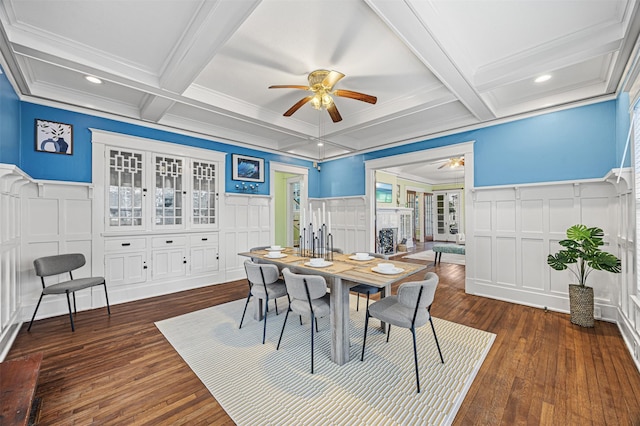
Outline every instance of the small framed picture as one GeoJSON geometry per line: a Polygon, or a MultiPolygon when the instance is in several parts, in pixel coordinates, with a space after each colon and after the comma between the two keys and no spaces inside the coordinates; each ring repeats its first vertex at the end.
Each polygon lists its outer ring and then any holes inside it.
{"type": "Polygon", "coordinates": [[[245,156],[237,154],[232,154],[232,168],[233,172],[232,179],[236,180],[256,182],[264,182],[264,159],[260,158],[245,156]]]}
{"type": "Polygon", "coordinates": [[[63,123],[48,121],[40,119],[35,119],[35,151],[72,155],[73,151],[73,140],[72,125],[63,123]]]}

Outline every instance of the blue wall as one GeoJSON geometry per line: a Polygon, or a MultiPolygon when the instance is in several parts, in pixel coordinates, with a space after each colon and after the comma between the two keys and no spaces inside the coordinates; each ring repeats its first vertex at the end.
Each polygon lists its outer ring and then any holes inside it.
{"type": "MultiPolygon", "coordinates": [[[[269,162],[274,161],[309,168],[310,196],[316,198],[319,177],[311,162],[236,146],[178,134],[146,127],[40,105],[24,102],[21,106],[21,157],[20,167],[31,176],[38,179],[84,182],[91,182],[91,163],[92,149],[90,128],[120,133],[228,153],[235,153],[265,159],[265,182],[260,185],[258,194],[269,194],[269,162]],[[58,155],[42,152],[36,152],[34,148],[35,118],[65,123],[73,125],[73,155],[58,155]]],[[[238,192],[235,187],[239,182],[231,179],[231,155],[227,155],[225,187],[227,192],[238,192]]]]}
{"type": "Polygon", "coordinates": [[[4,163],[20,165],[20,129],[19,125],[20,121],[20,102],[18,97],[6,76],[2,68],[0,66],[0,163],[4,163]]]}
{"type": "Polygon", "coordinates": [[[595,104],[546,114],[471,131],[342,159],[327,162],[322,164],[320,197],[329,197],[363,195],[365,191],[364,175],[365,171],[364,161],[372,159],[422,150],[475,140],[474,153],[474,186],[485,186],[600,178],[617,165],[619,139],[617,133],[628,131],[628,121],[624,129],[624,118],[618,118],[622,114],[624,99],[619,103],[613,100],[595,104]]]}
{"type": "Polygon", "coordinates": [[[625,153],[625,148],[630,127],[630,102],[628,93],[623,93],[616,99],[616,158],[615,167],[619,167],[624,154],[624,160],[623,167],[631,167],[631,147],[632,139],[629,140],[629,145],[626,150],[626,156],[625,153]]]}

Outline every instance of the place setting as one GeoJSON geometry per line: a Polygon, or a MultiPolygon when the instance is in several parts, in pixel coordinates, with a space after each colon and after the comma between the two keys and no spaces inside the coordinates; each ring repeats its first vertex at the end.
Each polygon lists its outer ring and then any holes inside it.
{"type": "Polygon", "coordinates": [[[403,268],[396,267],[393,263],[380,263],[370,269],[373,271],[381,274],[388,275],[393,275],[398,274],[404,272],[403,268]]]}
{"type": "Polygon", "coordinates": [[[268,253],[263,256],[267,258],[278,259],[286,257],[288,256],[282,251],[287,250],[279,245],[273,245],[265,249],[268,253]]]}
{"type": "Polygon", "coordinates": [[[357,252],[347,258],[349,258],[349,259],[357,262],[358,263],[362,263],[371,261],[377,258],[373,256],[372,257],[369,253],[363,252],[357,252]]]}

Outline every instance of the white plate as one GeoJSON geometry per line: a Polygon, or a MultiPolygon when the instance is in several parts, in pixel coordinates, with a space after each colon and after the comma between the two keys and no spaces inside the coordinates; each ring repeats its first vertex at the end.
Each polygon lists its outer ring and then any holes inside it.
{"type": "Polygon", "coordinates": [[[312,267],[316,267],[320,268],[329,266],[333,264],[333,262],[325,262],[321,264],[311,264],[311,262],[305,262],[304,265],[307,266],[312,267]]]}
{"type": "Polygon", "coordinates": [[[378,268],[378,267],[374,267],[371,269],[375,272],[376,272],[387,275],[391,275],[398,274],[405,271],[401,268],[395,268],[387,270],[386,269],[384,270],[378,268]]]}
{"type": "Polygon", "coordinates": [[[354,255],[353,255],[349,257],[350,259],[358,261],[366,261],[371,260],[376,258],[372,256],[368,256],[367,258],[359,258],[354,255]]]}
{"type": "Polygon", "coordinates": [[[280,253],[282,254],[275,256],[277,255],[273,255],[269,254],[263,256],[266,258],[270,258],[274,259],[283,258],[287,256],[288,255],[284,254],[280,253]]]}

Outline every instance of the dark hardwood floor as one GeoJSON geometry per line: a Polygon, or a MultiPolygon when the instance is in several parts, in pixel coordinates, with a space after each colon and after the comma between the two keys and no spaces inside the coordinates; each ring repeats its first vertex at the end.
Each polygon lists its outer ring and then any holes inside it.
{"type": "MultiPolygon", "coordinates": [[[[572,325],[567,315],[464,294],[464,266],[442,263],[433,269],[441,278],[432,312],[434,316],[495,333],[497,338],[456,416],[455,425],[512,425],[516,424],[571,425],[640,425],[640,374],[636,368],[615,324],[597,321],[595,328],[587,329],[572,325]]],[[[154,322],[246,296],[246,282],[239,281],[113,306],[110,318],[104,309],[81,312],[76,316],[76,333],[71,333],[67,315],[38,321],[28,333],[24,324],[7,358],[12,359],[37,351],[44,353],[36,396],[42,399],[40,424],[209,424],[224,425],[233,423],[213,397],[156,328],[154,322]]]]}

